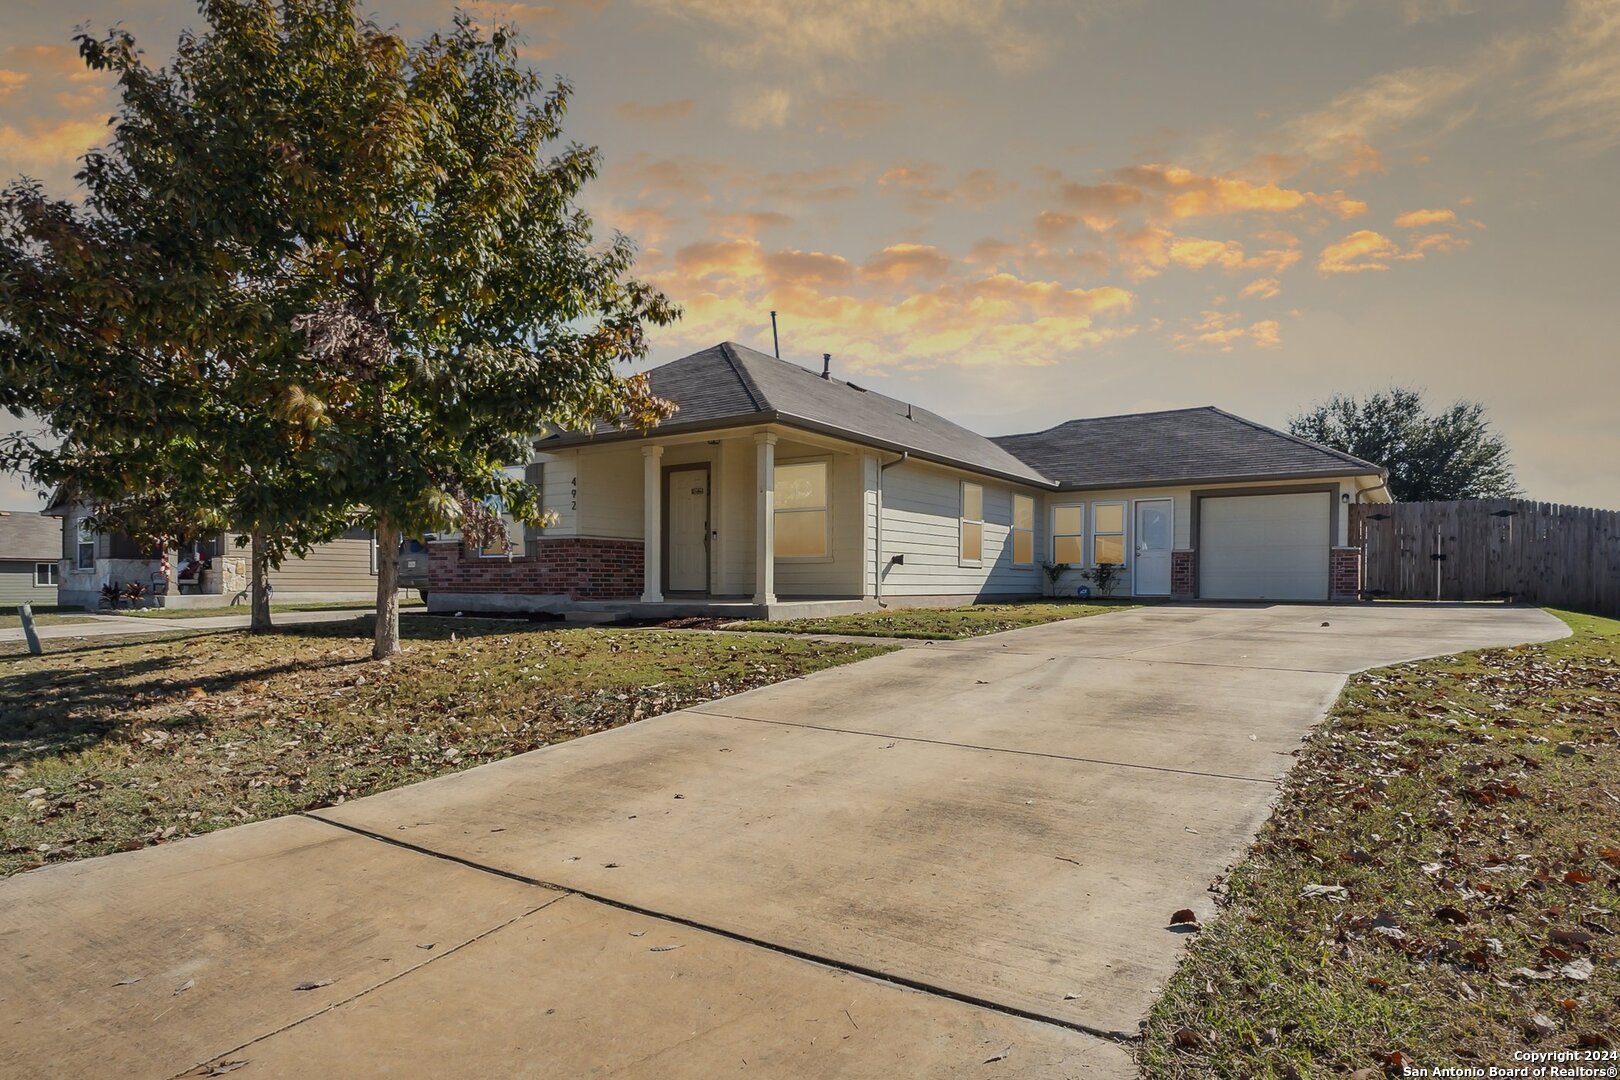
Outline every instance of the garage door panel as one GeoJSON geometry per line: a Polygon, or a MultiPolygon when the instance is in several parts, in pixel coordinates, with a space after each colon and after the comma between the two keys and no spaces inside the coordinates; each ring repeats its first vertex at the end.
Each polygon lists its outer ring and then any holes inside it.
{"type": "Polygon", "coordinates": [[[1268,495],[1205,497],[1200,502],[1199,594],[1207,599],[1259,599],[1324,600],[1328,597],[1331,500],[1329,492],[1268,495]]]}

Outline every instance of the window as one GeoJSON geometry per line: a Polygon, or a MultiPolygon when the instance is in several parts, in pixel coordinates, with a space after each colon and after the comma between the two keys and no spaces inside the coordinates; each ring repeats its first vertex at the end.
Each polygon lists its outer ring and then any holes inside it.
{"type": "Polygon", "coordinates": [[[774,474],[774,518],[775,556],[779,559],[813,559],[830,557],[829,466],[826,460],[777,464],[774,474]]]}
{"type": "MultiPolygon", "coordinates": [[[[506,558],[525,553],[526,525],[506,511],[505,501],[494,495],[484,499],[484,504],[492,513],[501,518],[505,526],[505,538],[494,542],[480,550],[480,556],[506,558]]],[[[519,466],[505,468],[498,471],[510,479],[524,479],[524,468],[519,466]]]]}
{"type": "Polygon", "coordinates": [[[1078,567],[1084,565],[1083,531],[1084,505],[1071,505],[1054,507],[1052,517],[1052,561],[1056,564],[1078,567]]]}
{"type": "Polygon", "coordinates": [[[1093,566],[1107,563],[1125,565],[1125,507],[1123,503],[1095,503],[1093,507],[1093,566]]]}
{"type": "Polygon", "coordinates": [[[76,568],[82,570],[93,570],[95,561],[95,533],[89,527],[86,519],[81,518],[77,525],[76,568]]]}
{"type": "Polygon", "coordinates": [[[978,564],[982,558],[983,522],[983,490],[980,485],[965,482],[961,483],[960,558],[963,563],[978,564]]]}
{"type": "Polygon", "coordinates": [[[1013,557],[1012,561],[1015,566],[1032,566],[1034,561],[1034,501],[1031,497],[1016,494],[1012,495],[1012,519],[1011,526],[1013,557]]]}
{"type": "Polygon", "coordinates": [[[59,564],[55,562],[41,562],[35,564],[35,570],[34,583],[36,587],[56,587],[59,583],[59,564]]]}

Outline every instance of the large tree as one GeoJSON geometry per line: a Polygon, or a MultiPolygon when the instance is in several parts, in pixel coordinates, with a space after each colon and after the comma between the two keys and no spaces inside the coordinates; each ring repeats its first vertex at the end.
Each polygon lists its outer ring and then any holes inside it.
{"type": "Polygon", "coordinates": [[[1358,398],[1339,394],[1290,419],[1290,433],[1382,465],[1389,470],[1389,491],[1397,501],[1450,500],[1503,497],[1519,495],[1505,438],[1493,430],[1482,403],[1460,400],[1433,412],[1428,408],[1420,390],[1393,388],[1358,398]]]}
{"type": "Polygon", "coordinates": [[[547,85],[519,62],[512,32],[500,25],[484,32],[466,17],[414,46],[356,14],[351,0],[210,0],[201,6],[207,32],[185,35],[170,66],[151,69],[124,31],[79,40],[89,66],[117,73],[123,102],[111,145],[86,159],[84,206],[47,200],[34,184],[13,184],[0,208],[0,283],[20,267],[29,288],[0,288],[0,360],[19,388],[0,403],[41,413],[63,439],[60,451],[33,444],[20,454],[40,479],[72,474],[98,488],[117,478],[168,480],[167,511],[255,530],[266,559],[279,559],[351,523],[376,528],[379,557],[376,657],[398,650],[397,557],[400,536],[459,526],[481,541],[501,526],[483,507],[495,499],[518,519],[538,520],[536,492],[499,469],[530,457],[529,437],[546,425],[577,426],[601,419],[648,426],[669,411],[620,366],[645,354],[644,328],[678,315],[664,296],[631,276],[633,246],[621,235],[599,244],[575,198],[599,168],[596,150],[560,142],[569,85],[547,85]]]}

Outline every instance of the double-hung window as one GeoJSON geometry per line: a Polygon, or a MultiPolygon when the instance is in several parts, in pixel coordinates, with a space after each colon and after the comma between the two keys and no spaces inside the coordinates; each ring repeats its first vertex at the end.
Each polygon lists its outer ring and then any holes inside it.
{"type": "Polygon", "coordinates": [[[1012,561],[1015,566],[1032,566],[1034,562],[1034,499],[1028,496],[1013,494],[1012,499],[1012,517],[1011,526],[1012,548],[1012,561]]]}
{"type": "Polygon", "coordinates": [[[826,460],[781,463],[774,468],[774,553],[778,559],[824,559],[830,557],[829,465],[826,460]]]}
{"type": "Polygon", "coordinates": [[[961,506],[959,524],[959,546],[960,560],[963,564],[977,565],[982,561],[983,538],[983,490],[981,485],[963,482],[961,486],[961,506]]]}
{"type": "Polygon", "coordinates": [[[1056,564],[1078,567],[1084,566],[1083,528],[1084,520],[1084,504],[1053,507],[1052,515],[1052,561],[1056,564]]]}
{"type": "Polygon", "coordinates": [[[1093,566],[1109,563],[1117,565],[1125,565],[1125,504],[1120,502],[1100,502],[1093,504],[1093,566]]]}
{"type": "Polygon", "coordinates": [[[88,525],[87,520],[81,518],[77,524],[77,537],[75,561],[76,568],[80,570],[93,570],[95,565],[95,544],[96,536],[94,532],[88,525]]]}

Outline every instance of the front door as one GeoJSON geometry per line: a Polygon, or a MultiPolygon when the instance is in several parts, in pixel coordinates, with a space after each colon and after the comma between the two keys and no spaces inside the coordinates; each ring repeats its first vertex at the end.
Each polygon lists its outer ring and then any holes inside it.
{"type": "Polygon", "coordinates": [[[666,517],[665,558],[665,590],[671,592],[707,593],[709,582],[708,547],[709,523],[709,473],[706,464],[701,466],[672,468],[666,471],[666,487],[664,505],[666,517]]]}
{"type": "Polygon", "coordinates": [[[1138,500],[1135,505],[1135,523],[1134,594],[1141,596],[1169,595],[1171,588],[1171,553],[1173,545],[1173,505],[1170,499],[1138,500]]]}

